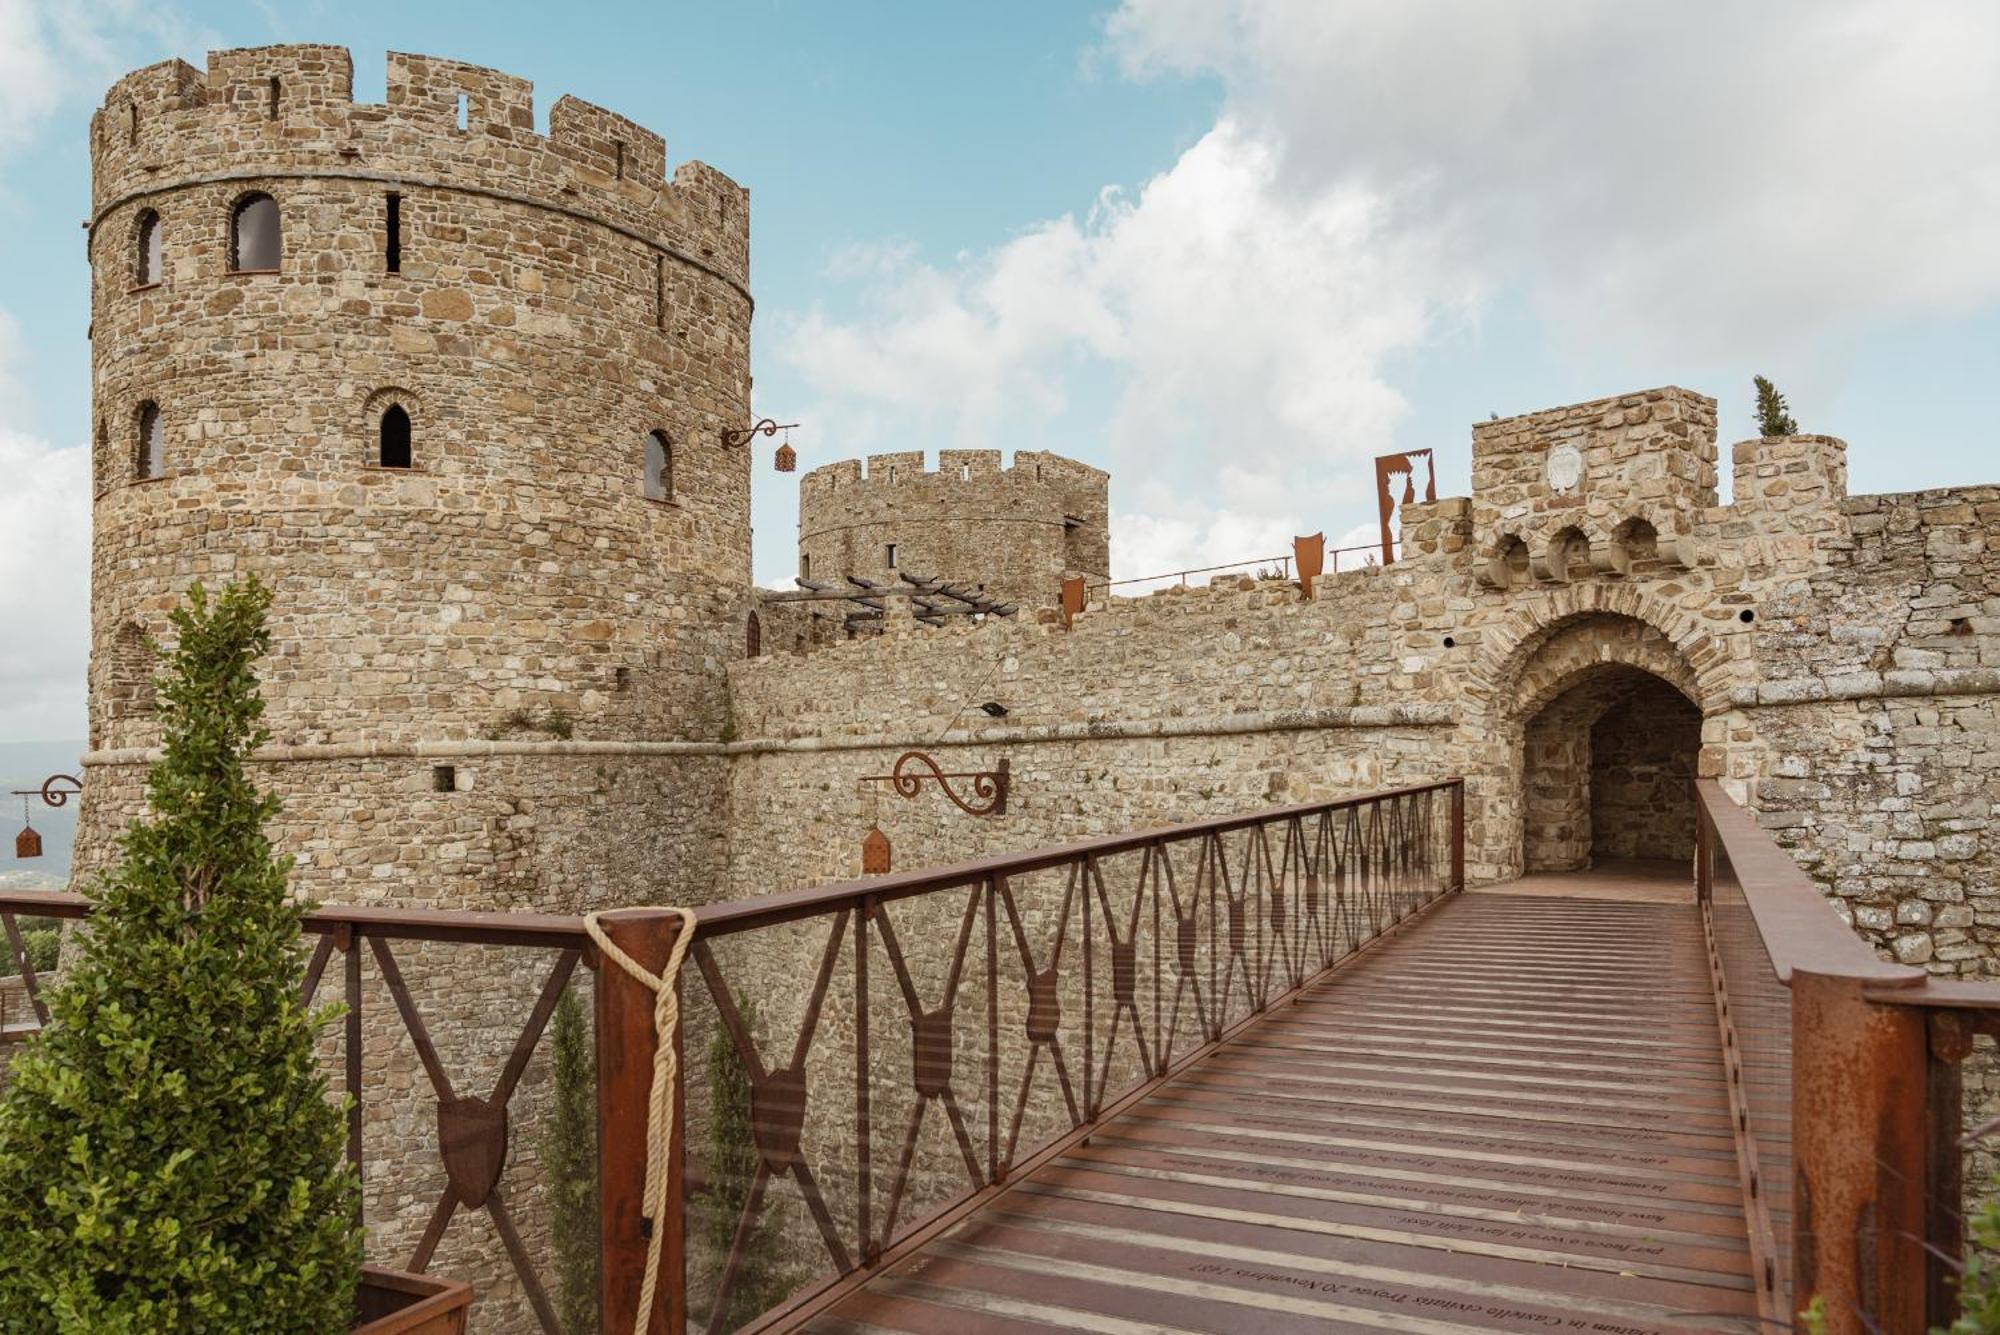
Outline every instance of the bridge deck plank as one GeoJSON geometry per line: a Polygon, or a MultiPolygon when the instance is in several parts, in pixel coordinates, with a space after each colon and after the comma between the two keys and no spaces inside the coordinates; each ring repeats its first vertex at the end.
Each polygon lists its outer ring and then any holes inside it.
{"type": "Polygon", "coordinates": [[[1243,1035],[917,1253],[904,1258],[810,1324],[825,1332],[1083,1329],[1122,1335],[1144,1331],[1583,1331],[1754,1330],[1757,1305],[1698,915],[1641,876],[1621,899],[1615,877],[1596,876],[1585,895],[1565,896],[1555,878],[1459,897],[1243,1035]]]}

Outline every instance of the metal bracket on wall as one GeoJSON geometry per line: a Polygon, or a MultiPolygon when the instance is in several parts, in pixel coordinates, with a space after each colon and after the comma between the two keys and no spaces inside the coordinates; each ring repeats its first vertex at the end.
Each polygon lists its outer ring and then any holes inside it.
{"type": "Polygon", "coordinates": [[[905,798],[916,798],[925,782],[936,782],[949,800],[970,816],[1005,815],[1008,792],[1010,763],[1003,757],[994,770],[946,773],[928,753],[913,750],[902,753],[889,775],[863,776],[862,783],[890,783],[898,795],[905,798]],[[970,780],[969,797],[962,797],[954,784],[954,780],[970,780]]]}

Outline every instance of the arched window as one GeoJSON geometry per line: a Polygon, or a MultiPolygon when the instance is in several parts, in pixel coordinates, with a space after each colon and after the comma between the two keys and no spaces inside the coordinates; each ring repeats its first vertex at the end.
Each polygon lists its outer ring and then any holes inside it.
{"type": "Polygon", "coordinates": [[[749,614],[746,627],[746,655],[754,659],[762,654],[761,636],[761,621],[758,613],[753,611],[749,614]]]}
{"type": "Polygon", "coordinates": [[[142,286],[155,284],[161,281],[163,264],[163,243],[161,223],[158,213],[149,209],[140,215],[136,237],[136,283],[142,286]]]}
{"type": "Polygon", "coordinates": [[[649,500],[671,501],[674,495],[672,450],[671,443],[663,432],[655,431],[648,434],[644,443],[644,494],[649,500]]]}
{"type": "Polygon", "coordinates": [[[164,471],[164,426],[161,411],[156,403],[148,401],[140,406],[137,417],[137,429],[134,456],[135,478],[142,480],[163,476],[164,471]]]}
{"type": "Polygon", "coordinates": [[[400,404],[390,404],[380,418],[378,463],[383,467],[407,469],[412,466],[412,437],[410,416],[400,404]]]}
{"type": "Polygon", "coordinates": [[[244,196],[234,207],[231,222],[231,268],[237,272],[276,272],[280,267],[282,247],[280,218],[277,205],[270,196],[261,193],[244,196]]]}

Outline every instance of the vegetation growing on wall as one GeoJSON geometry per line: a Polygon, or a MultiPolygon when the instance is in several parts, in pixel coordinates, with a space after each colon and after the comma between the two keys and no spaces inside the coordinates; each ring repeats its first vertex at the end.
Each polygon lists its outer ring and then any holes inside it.
{"type": "Polygon", "coordinates": [[[1767,378],[1760,375],[1753,378],[1757,394],[1757,412],[1760,434],[1765,437],[1789,436],[1798,434],[1798,424],[1790,414],[1784,397],[1767,378]]]}

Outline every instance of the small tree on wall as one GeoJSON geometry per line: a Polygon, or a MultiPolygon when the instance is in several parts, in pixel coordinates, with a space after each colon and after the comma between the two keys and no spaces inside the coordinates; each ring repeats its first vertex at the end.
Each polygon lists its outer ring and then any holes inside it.
{"type": "Polygon", "coordinates": [[[1784,397],[1769,379],[1758,374],[1753,380],[1757,395],[1757,411],[1760,433],[1764,437],[1788,436],[1798,434],[1797,422],[1790,414],[1784,397]]]}
{"type": "Polygon", "coordinates": [[[0,1118],[0,1313],[9,1332],[341,1331],[351,1323],[361,1250],[355,1211],[358,1183],[345,1162],[343,1111],[328,1100],[313,1041],[326,1018],[301,1004],[300,909],[286,894],[290,860],[274,854],[264,829],[279,805],[249,782],[244,760],[267,737],[252,663],[268,646],[268,590],[251,578],[211,596],[198,584],[171,617],[179,638],[159,683],[164,756],[148,774],[150,817],[121,837],[122,860],[89,890],[97,908],[77,956],[50,997],[51,1025],[19,1058],[0,1118]]]}

